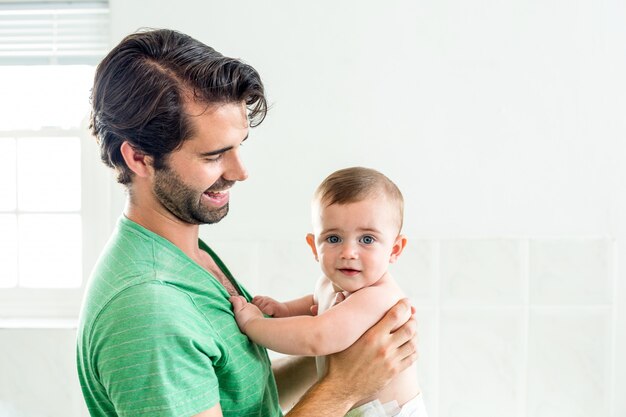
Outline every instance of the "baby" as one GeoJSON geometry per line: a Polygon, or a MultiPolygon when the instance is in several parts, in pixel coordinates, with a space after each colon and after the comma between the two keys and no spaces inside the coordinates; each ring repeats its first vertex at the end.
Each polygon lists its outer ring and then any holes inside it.
{"type": "MultiPolygon", "coordinates": [[[[305,237],[324,274],[317,282],[314,294],[282,303],[268,297],[256,296],[250,304],[241,296],[231,298],[236,319],[241,330],[253,341],[274,351],[294,355],[317,356],[318,375],[325,372],[324,356],[344,350],[351,345],[386,313],[404,294],[387,270],[389,264],[397,261],[407,242],[407,238],[400,234],[403,220],[403,197],[396,185],[381,173],[367,168],[355,167],[337,171],[326,178],[317,189],[312,203],[313,233],[305,237]]],[[[362,399],[347,415],[351,417],[378,416],[421,417],[426,415],[417,379],[415,364],[397,376],[373,398],[362,399]]]]}

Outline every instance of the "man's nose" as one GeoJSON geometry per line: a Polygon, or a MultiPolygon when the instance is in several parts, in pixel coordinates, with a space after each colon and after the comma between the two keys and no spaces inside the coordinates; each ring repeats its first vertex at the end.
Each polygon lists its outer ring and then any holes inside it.
{"type": "Polygon", "coordinates": [[[233,181],[242,181],[248,178],[248,172],[244,164],[238,149],[234,149],[231,153],[231,157],[229,163],[227,171],[224,176],[227,179],[233,181]]]}

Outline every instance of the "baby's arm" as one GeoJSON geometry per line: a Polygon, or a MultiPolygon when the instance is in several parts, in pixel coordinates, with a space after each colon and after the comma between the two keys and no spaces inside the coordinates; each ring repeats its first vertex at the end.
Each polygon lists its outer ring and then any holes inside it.
{"type": "Polygon", "coordinates": [[[265,296],[255,296],[251,302],[255,305],[265,314],[276,318],[281,317],[287,317],[299,315],[312,315],[311,308],[314,304],[313,295],[308,295],[301,298],[285,302],[280,302],[269,297],[265,296]]]}
{"type": "Polygon", "coordinates": [[[232,297],[233,308],[237,322],[241,330],[253,341],[274,351],[294,355],[317,356],[327,355],[344,350],[351,345],[368,329],[381,319],[384,315],[399,299],[396,293],[385,286],[364,288],[354,293],[344,301],[334,306],[318,316],[299,316],[280,318],[265,318],[259,309],[254,305],[246,302],[243,297],[232,297]]]}

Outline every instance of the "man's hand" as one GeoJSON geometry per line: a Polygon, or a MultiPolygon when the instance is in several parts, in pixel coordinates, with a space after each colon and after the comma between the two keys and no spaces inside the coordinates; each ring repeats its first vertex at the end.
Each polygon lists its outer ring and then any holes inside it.
{"type": "Polygon", "coordinates": [[[416,322],[412,315],[413,310],[409,303],[408,299],[403,299],[390,309],[384,317],[349,348],[341,352],[329,356],[327,379],[332,380],[340,380],[336,387],[343,387],[345,394],[358,401],[373,395],[389,383],[391,379],[407,368],[417,360],[417,343],[416,322]]]}
{"type": "Polygon", "coordinates": [[[308,391],[285,417],[308,417],[314,415],[322,417],[339,416],[345,415],[356,403],[374,395],[386,385],[400,372],[406,369],[417,360],[417,347],[416,322],[412,316],[414,312],[407,299],[403,299],[390,309],[382,319],[365,333],[350,347],[344,351],[328,356],[328,370],[326,375],[308,391]]]}
{"type": "Polygon", "coordinates": [[[256,296],[252,299],[252,303],[258,307],[264,314],[274,317],[287,317],[291,316],[288,306],[286,304],[273,299],[273,298],[265,296],[256,296]]]}
{"type": "Polygon", "coordinates": [[[263,314],[259,308],[253,304],[247,302],[247,300],[242,296],[233,296],[229,299],[233,306],[233,311],[235,314],[235,318],[238,325],[241,331],[245,334],[245,327],[250,321],[255,319],[264,318],[263,314]]]}

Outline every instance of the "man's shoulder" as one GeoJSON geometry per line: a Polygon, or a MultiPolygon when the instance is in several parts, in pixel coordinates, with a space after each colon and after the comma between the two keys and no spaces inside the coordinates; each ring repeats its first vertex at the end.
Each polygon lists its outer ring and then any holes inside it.
{"type": "Polygon", "coordinates": [[[111,264],[116,265],[136,265],[137,261],[154,259],[154,251],[155,237],[144,233],[131,227],[127,222],[120,221],[112,234],[103,251],[98,261],[98,266],[111,264]]]}
{"type": "Polygon", "coordinates": [[[121,219],[100,255],[92,272],[92,281],[108,281],[112,287],[120,287],[115,281],[123,281],[119,284],[136,283],[136,277],[146,277],[152,280],[157,273],[166,270],[163,266],[163,259],[174,259],[178,261],[179,255],[176,250],[163,243],[164,239],[127,219],[121,219]]]}
{"type": "Polygon", "coordinates": [[[146,278],[117,288],[107,288],[102,285],[89,288],[81,313],[80,328],[80,334],[90,340],[97,333],[107,334],[111,333],[116,334],[121,331],[126,331],[128,326],[132,325],[135,329],[135,333],[140,331],[148,334],[164,332],[175,334],[178,329],[196,329],[198,334],[203,333],[209,333],[210,326],[205,316],[196,304],[195,300],[187,293],[176,287],[158,280],[150,280],[146,278]]]}
{"type": "Polygon", "coordinates": [[[163,314],[169,317],[193,317],[197,319],[201,316],[192,299],[188,294],[173,286],[158,280],[143,280],[126,286],[111,294],[110,298],[102,305],[99,315],[106,315],[109,320],[116,321],[116,316],[120,316],[137,322],[142,315],[151,316],[158,314],[163,314]]]}
{"type": "MultiPolygon", "coordinates": [[[[154,258],[154,249],[150,240],[126,228],[120,223],[113,233],[100,255],[91,273],[87,286],[82,312],[83,318],[89,321],[93,320],[106,305],[127,289],[139,283],[154,280],[157,274],[157,268],[154,258]]],[[[138,288],[128,294],[137,292],[138,288]]]]}

